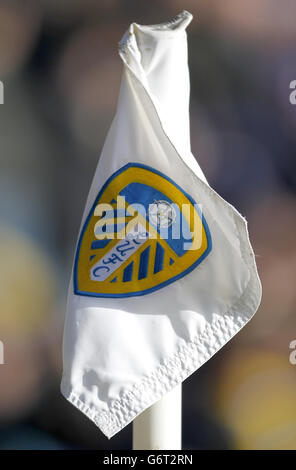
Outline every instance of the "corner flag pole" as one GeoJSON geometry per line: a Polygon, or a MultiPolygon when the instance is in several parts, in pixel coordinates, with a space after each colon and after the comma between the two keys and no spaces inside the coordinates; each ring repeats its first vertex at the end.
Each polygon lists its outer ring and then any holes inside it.
{"type": "Polygon", "coordinates": [[[168,393],[160,400],[136,417],[133,423],[133,450],[181,450],[182,402],[182,385],[180,384],[168,393]]]}

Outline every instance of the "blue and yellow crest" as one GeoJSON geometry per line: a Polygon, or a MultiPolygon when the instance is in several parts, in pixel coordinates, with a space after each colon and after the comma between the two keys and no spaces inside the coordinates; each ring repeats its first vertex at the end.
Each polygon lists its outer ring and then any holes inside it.
{"type": "Polygon", "coordinates": [[[74,292],[78,295],[101,297],[126,297],[144,295],[166,286],[191,272],[210,253],[212,245],[210,232],[206,221],[194,200],[169,178],[151,167],[141,164],[129,163],[112,175],[103,186],[96,199],[81,231],[76,252],[74,267],[74,292]]]}

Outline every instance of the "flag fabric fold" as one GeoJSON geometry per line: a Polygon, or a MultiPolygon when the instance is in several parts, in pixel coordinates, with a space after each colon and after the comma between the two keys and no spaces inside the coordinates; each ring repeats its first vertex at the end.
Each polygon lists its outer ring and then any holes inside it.
{"type": "Polygon", "coordinates": [[[69,290],[63,347],[63,375],[61,389],[64,396],[91,419],[108,438],[112,437],[148,407],[185,379],[209,359],[245,325],[257,310],[261,297],[261,288],[245,219],[210,187],[190,149],[189,114],[189,79],[186,28],[192,18],[191,13],[183,12],[172,21],[158,25],[144,26],[133,23],[119,44],[119,53],[123,63],[123,73],[116,114],[105,142],[88,197],[79,234],[69,290]]]}

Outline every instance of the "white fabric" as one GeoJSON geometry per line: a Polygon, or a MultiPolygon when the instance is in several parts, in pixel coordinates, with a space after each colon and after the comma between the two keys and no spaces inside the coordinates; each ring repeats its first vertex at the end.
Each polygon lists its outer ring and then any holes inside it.
{"type": "Polygon", "coordinates": [[[211,252],[192,272],[163,288],[143,296],[123,298],[99,298],[75,295],[73,291],[73,278],[70,283],[63,349],[64,368],[61,389],[64,396],[90,418],[110,438],[128,424],[140,413],[185,379],[209,359],[249,321],[260,303],[261,288],[244,218],[209,186],[190,149],[189,124],[189,78],[187,62],[187,39],[185,29],[192,17],[188,12],[184,12],[172,21],[164,24],[144,27],[133,23],[119,45],[119,52],[123,62],[123,74],[117,111],[105,143],[91,187],[82,221],[82,225],[100,189],[113,173],[131,161],[146,164],[165,174],[202,205],[204,215],[210,230],[213,244],[211,252]]]}

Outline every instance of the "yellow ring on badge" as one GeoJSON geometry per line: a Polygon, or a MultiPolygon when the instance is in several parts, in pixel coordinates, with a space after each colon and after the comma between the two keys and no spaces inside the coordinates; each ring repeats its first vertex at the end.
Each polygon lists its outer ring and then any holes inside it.
{"type": "MultiPolygon", "coordinates": [[[[169,178],[155,169],[145,165],[133,163],[129,163],[111,176],[100,191],[82,228],[77,247],[74,265],[74,292],[78,295],[101,297],[124,297],[144,295],[164,287],[189,273],[202,262],[211,250],[212,246],[210,231],[206,221],[194,200],[169,178]],[[191,247],[180,256],[172,249],[173,241],[168,241],[160,236],[159,232],[140,212],[136,212],[133,206],[125,201],[119,193],[130,187],[137,182],[137,188],[150,189],[161,194],[164,198],[173,202],[188,225],[192,238],[190,243],[191,247]],[[103,224],[100,217],[95,215],[96,207],[100,204],[110,205],[115,211],[114,219],[108,219],[105,226],[112,226],[112,221],[119,228],[119,232],[107,234],[109,238],[95,237],[95,229],[99,231],[103,224]],[[137,238],[128,238],[126,234],[132,234],[136,227],[146,228],[150,237],[137,243],[137,238]],[[122,211],[129,213],[133,212],[133,216],[126,216],[126,224],[123,223],[122,211]],[[117,211],[121,215],[116,217],[117,211]]],[[[143,196],[139,192],[139,200],[143,196]]]]}

